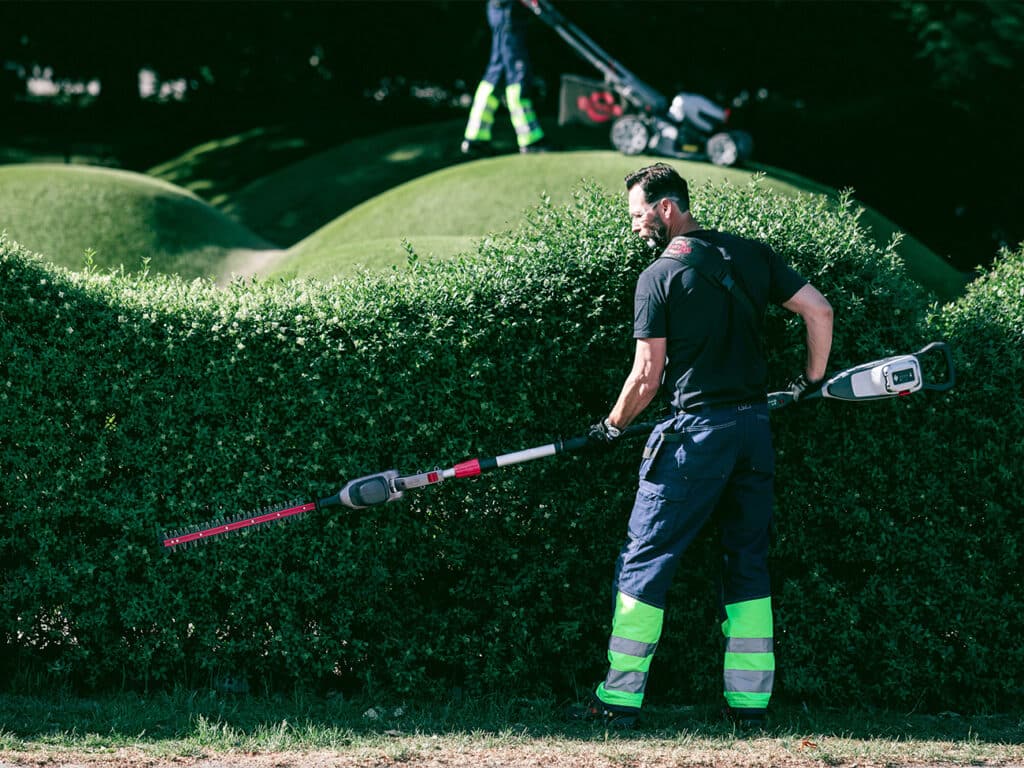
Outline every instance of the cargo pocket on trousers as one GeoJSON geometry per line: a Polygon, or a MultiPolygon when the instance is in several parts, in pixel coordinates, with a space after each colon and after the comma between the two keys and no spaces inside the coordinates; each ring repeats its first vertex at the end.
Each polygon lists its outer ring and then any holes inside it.
{"type": "Polygon", "coordinates": [[[652,456],[644,461],[635,503],[629,524],[629,537],[636,542],[642,542],[644,547],[661,547],[671,540],[685,512],[686,502],[693,484],[680,474],[680,456],[684,454],[683,444],[689,437],[683,433],[666,431],[652,447],[652,456]]]}

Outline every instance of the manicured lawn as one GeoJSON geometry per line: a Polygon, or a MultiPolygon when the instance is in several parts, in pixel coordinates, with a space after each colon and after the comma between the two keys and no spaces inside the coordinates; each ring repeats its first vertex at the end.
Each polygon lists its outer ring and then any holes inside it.
{"type": "Polygon", "coordinates": [[[0,696],[0,761],[4,765],[103,763],[132,767],[189,763],[199,759],[216,760],[215,765],[301,765],[305,766],[412,765],[605,766],[777,766],[1018,765],[1024,758],[1020,715],[964,716],[951,712],[934,715],[841,708],[823,709],[793,705],[774,706],[772,719],[764,732],[739,733],[723,721],[714,705],[664,705],[651,708],[638,732],[607,731],[602,726],[570,724],[562,717],[563,706],[552,701],[522,698],[446,699],[431,705],[307,696],[241,696],[182,690],[167,694],[121,694],[95,699],[54,696],[0,696]]]}

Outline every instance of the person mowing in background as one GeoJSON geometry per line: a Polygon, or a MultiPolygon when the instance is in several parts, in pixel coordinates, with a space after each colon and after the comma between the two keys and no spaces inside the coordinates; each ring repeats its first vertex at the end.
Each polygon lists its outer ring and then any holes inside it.
{"type": "Polygon", "coordinates": [[[547,151],[548,147],[528,92],[529,86],[530,63],[525,41],[527,14],[517,0],[487,0],[487,18],[492,34],[490,58],[485,72],[476,90],[461,146],[462,153],[475,158],[492,154],[492,129],[500,103],[497,92],[503,80],[505,100],[516,135],[519,151],[523,153],[547,151]]]}
{"type": "Polygon", "coordinates": [[[607,417],[590,428],[587,436],[595,447],[609,445],[660,393],[674,414],[656,426],[647,441],[639,471],[639,486],[629,521],[628,538],[615,565],[612,629],[607,654],[610,669],[586,706],[570,713],[575,719],[598,720],[614,726],[633,727],[640,712],[651,663],[660,638],[668,589],[685,550],[709,519],[718,523],[722,553],[721,629],[725,637],[724,692],[727,713],[741,728],[762,724],[772,690],[775,667],[768,548],[773,502],[774,457],[766,396],[767,366],[763,345],[766,306],[773,303],[801,316],[805,324],[807,353],[804,371],[789,387],[799,399],[823,380],[832,343],[833,311],[827,300],[766,244],[699,226],[691,214],[687,182],[670,166],[660,162],[626,176],[632,231],[663,252],[637,279],[634,310],[635,358],[617,401],[607,417]]]}

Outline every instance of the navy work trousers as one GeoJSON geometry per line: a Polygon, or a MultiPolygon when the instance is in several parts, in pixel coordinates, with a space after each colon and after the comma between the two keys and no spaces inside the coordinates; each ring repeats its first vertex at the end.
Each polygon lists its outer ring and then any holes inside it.
{"type": "Polygon", "coordinates": [[[639,474],[639,486],[628,526],[628,537],[615,566],[615,590],[649,605],[664,609],[666,594],[683,553],[709,519],[715,518],[720,530],[723,553],[723,605],[769,596],[770,590],[767,556],[773,504],[774,453],[766,404],[715,407],[681,414],[656,426],[647,442],[639,474]]]}
{"type": "Polygon", "coordinates": [[[525,42],[526,22],[525,9],[521,8],[516,0],[489,0],[487,7],[487,16],[492,35],[490,58],[482,80],[497,86],[505,79],[505,86],[521,85],[525,88],[529,65],[529,60],[525,42]]]}

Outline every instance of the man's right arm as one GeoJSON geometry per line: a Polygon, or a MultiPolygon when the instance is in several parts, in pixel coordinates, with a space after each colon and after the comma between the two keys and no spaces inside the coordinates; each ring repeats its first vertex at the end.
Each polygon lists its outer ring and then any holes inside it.
{"type": "Polygon", "coordinates": [[[781,305],[785,308],[801,316],[805,324],[806,330],[807,357],[805,374],[809,382],[819,382],[825,376],[832,343],[833,321],[833,310],[826,298],[812,285],[808,283],[801,288],[788,300],[781,305]]]}

